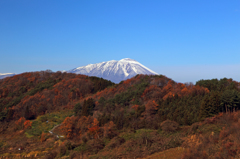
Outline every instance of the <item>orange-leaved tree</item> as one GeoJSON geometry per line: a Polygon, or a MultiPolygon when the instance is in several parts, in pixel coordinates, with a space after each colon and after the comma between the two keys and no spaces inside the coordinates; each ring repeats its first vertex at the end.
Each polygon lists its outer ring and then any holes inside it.
{"type": "Polygon", "coordinates": [[[16,122],[15,120],[15,125],[16,125],[15,129],[24,129],[24,124],[26,120],[24,117],[19,118],[16,122]]]}
{"type": "Polygon", "coordinates": [[[94,117],[93,122],[88,128],[88,131],[89,135],[95,138],[99,138],[100,129],[99,126],[99,121],[95,118],[94,117]]]}

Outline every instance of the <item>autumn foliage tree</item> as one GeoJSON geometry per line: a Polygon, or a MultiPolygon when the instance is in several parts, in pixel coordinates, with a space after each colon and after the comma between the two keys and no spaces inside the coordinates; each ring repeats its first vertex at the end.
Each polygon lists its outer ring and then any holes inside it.
{"type": "Polygon", "coordinates": [[[23,117],[19,118],[16,122],[15,120],[15,127],[16,125],[15,129],[20,130],[27,129],[31,128],[32,124],[32,122],[28,120],[27,120],[23,117]]]}
{"type": "Polygon", "coordinates": [[[95,138],[99,138],[99,132],[100,134],[99,130],[100,131],[99,125],[99,121],[95,118],[94,118],[92,123],[91,124],[90,126],[89,124],[88,131],[88,132],[90,136],[95,138]]]}

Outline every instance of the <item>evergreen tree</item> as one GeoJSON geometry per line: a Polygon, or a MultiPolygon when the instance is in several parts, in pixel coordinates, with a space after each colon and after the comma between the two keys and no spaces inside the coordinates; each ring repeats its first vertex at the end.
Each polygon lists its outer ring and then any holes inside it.
{"type": "Polygon", "coordinates": [[[29,106],[26,106],[24,113],[24,115],[25,119],[29,120],[31,117],[31,113],[29,109],[29,106]]]}
{"type": "Polygon", "coordinates": [[[215,92],[217,91],[210,93],[210,94],[205,96],[201,104],[199,115],[199,120],[209,117],[210,117],[220,112],[221,110],[220,103],[220,99],[219,92],[215,92]]]}
{"type": "Polygon", "coordinates": [[[221,105],[224,111],[230,111],[239,110],[240,108],[240,96],[239,92],[238,92],[235,90],[227,90],[223,92],[221,96],[221,105]]]}
{"type": "Polygon", "coordinates": [[[87,103],[85,99],[84,101],[81,114],[83,116],[88,116],[89,115],[88,112],[87,104],[85,103],[87,103]]]}
{"type": "Polygon", "coordinates": [[[95,104],[93,99],[91,98],[87,100],[84,100],[84,105],[83,103],[82,111],[81,115],[84,116],[93,115],[93,111],[95,107],[95,104]]]}
{"type": "Polygon", "coordinates": [[[75,116],[82,114],[81,113],[82,107],[80,103],[77,103],[74,107],[74,112],[75,116]]]}

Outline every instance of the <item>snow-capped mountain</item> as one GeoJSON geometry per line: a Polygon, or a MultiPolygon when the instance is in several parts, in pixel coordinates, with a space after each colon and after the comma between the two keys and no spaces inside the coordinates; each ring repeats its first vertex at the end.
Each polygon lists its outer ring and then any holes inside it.
{"type": "Polygon", "coordinates": [[[80,67],[67,71],[67,72],[71,73],[82,74],[90,76],[94,76],[101,77],[105,79],[109,80],[113,82],[118,83],[123,80],[125,80],[133,77],[137,75],[138,74],[157,74],[157,73],[151,70],[140,63],[132,59],[126,58],[119,61],[113,60],[105,62],[103,62],[95,64],[90,64],[86,66],[80,67]]]}
{"type": "Polygon", "coordinates": [[[17,74],[14,73],[0,73],[0,79],[4,79],[2,78],[13,76],[17,74]]]}

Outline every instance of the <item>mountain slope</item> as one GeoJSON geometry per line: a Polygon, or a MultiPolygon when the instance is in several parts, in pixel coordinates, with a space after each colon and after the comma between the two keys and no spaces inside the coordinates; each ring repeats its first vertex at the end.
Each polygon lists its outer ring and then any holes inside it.
{"type": "Polygon", "coordinates": [[[67,71],[67,72],[71,73],[82,74],[90,76],[94,76],[101,77],[105,79],[110,80],[113,82],[118,83],[123,80],[125,80],[133,77],[137,75],[138,74],[146,74],[148,75],[153,74],[157,74],[157,73],[151,70],[140,63],[132,59],[126,58],[119,61],[113,60],[105,62],[98,63],[96,64],[90,64],[86,66],[80,67],[67,71]]]}
{"type": "Polygon", "coordinates": [[[17,74],[14,73],[0,73],[0,79],[4,79],[2,78],[13,76],[17,74]]]}

